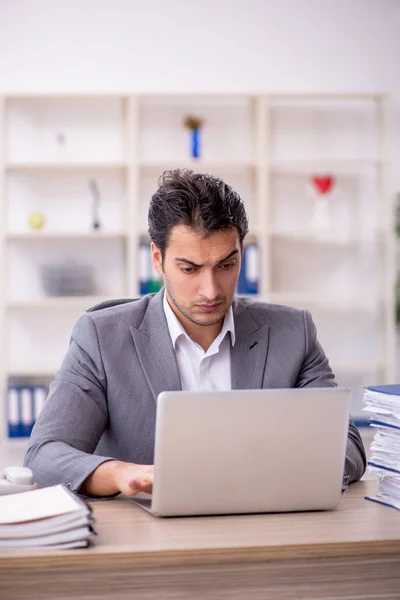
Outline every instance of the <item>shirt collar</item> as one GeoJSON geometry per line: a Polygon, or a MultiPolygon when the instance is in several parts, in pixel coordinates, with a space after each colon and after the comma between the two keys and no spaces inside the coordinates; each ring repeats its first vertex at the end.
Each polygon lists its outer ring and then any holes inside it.
{"type": "MultiPolygon", "coordinates": [[[[163,306],[173,347],[175,348],[176,342],[179,337],[183,334],[189,341],[190,338],[169,304],[166,297],[166,293],[164,291],[163,306]]],[[[218,338],[222,341],[227,333],[230,332],[232,346],[235,346],[235,330],[232,305],[230,307],[225,316],[223,326],[218,338]]]]}

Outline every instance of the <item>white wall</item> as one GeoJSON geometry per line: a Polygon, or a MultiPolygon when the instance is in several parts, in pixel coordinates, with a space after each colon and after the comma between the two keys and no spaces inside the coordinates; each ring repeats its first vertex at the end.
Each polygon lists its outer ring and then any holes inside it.
{"type": "MultiPolygon", "coordinates": [[[[400,0],[95,0],[0,0],[0,92],[153,91],[328,91],[388,91],[394,96],[396,131],[400,131],[400,0]]],[[[396,136],[393,154],[396,158],[395,183],[400,186],[400,135],[396,136]]]]}
{"type": "Polygon", "coordinates": [[[350,90],[359,91],[399,89],[400,27],[400,2],[395,0],[106,0],[0,0],[0,86],[4,91],[105,90],[157,91],[162,90],[238,90],[271,91],[350,90]]]}

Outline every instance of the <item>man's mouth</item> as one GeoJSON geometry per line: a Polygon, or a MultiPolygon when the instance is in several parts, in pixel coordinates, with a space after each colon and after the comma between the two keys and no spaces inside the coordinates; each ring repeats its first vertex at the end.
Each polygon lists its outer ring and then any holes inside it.
{"type": "Polygon", "coordinates": [[[216,302],[218,303],[208,304],[199,304],[195,306],[201,311],[204,312],[212,312],[218,308],[222,305],[222,302],[216,302]]]}

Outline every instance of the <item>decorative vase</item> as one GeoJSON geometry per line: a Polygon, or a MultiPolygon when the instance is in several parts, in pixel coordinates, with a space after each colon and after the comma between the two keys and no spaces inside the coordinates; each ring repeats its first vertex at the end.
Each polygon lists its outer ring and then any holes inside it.
{"type": "Polygon", "coordinates": [[[311,226],[315,234],[325,234],[329,232],[331,228],[331,216],[330,199],[326,197],[318,197],[315,201],[313,213],[311,221],[311,226]]]}
{"type": "Polygon", "coordinates": [[[200,128],[194,128],[192,129],[191,130],[191,154],[192,158],[196,159],[200,158],[200,128]]]}
{"type": "Polygon", "coordinates": [[[331,175],[325,175],[323,176],[312,176],[311,180],[317,196],[314,203],[314,208],[311,222],[311,226],[316,235],[324,235],[331,232],[332,225],[331,204],[331,192],[335,182],[335,178],[331,175]]]}

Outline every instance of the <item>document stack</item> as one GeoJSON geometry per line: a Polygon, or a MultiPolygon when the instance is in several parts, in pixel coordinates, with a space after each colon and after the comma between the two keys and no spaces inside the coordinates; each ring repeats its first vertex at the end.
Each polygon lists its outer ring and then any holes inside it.
{"type": "Polygon", "coordinates": [[[371,446],[371,456],[368,466],[368,471],[378,476],[379,480],[379,490],[377,495],[368,499],[396,508],[400,510],[400,385],[386,385],[384,386],[366,388],[364,392],[364,410],[370,414],[370,424],[377,429],[371,446]]]}
{"type": "Polygon", "coordinates": [[[94,521],[90,506],[82,499],[68,490],[67,486],[61,485],[52,486],[0,497],[0,551],[7,549],[39,548],[48,550],[87,547],[95,534],[92,526],[94,521]]]}

